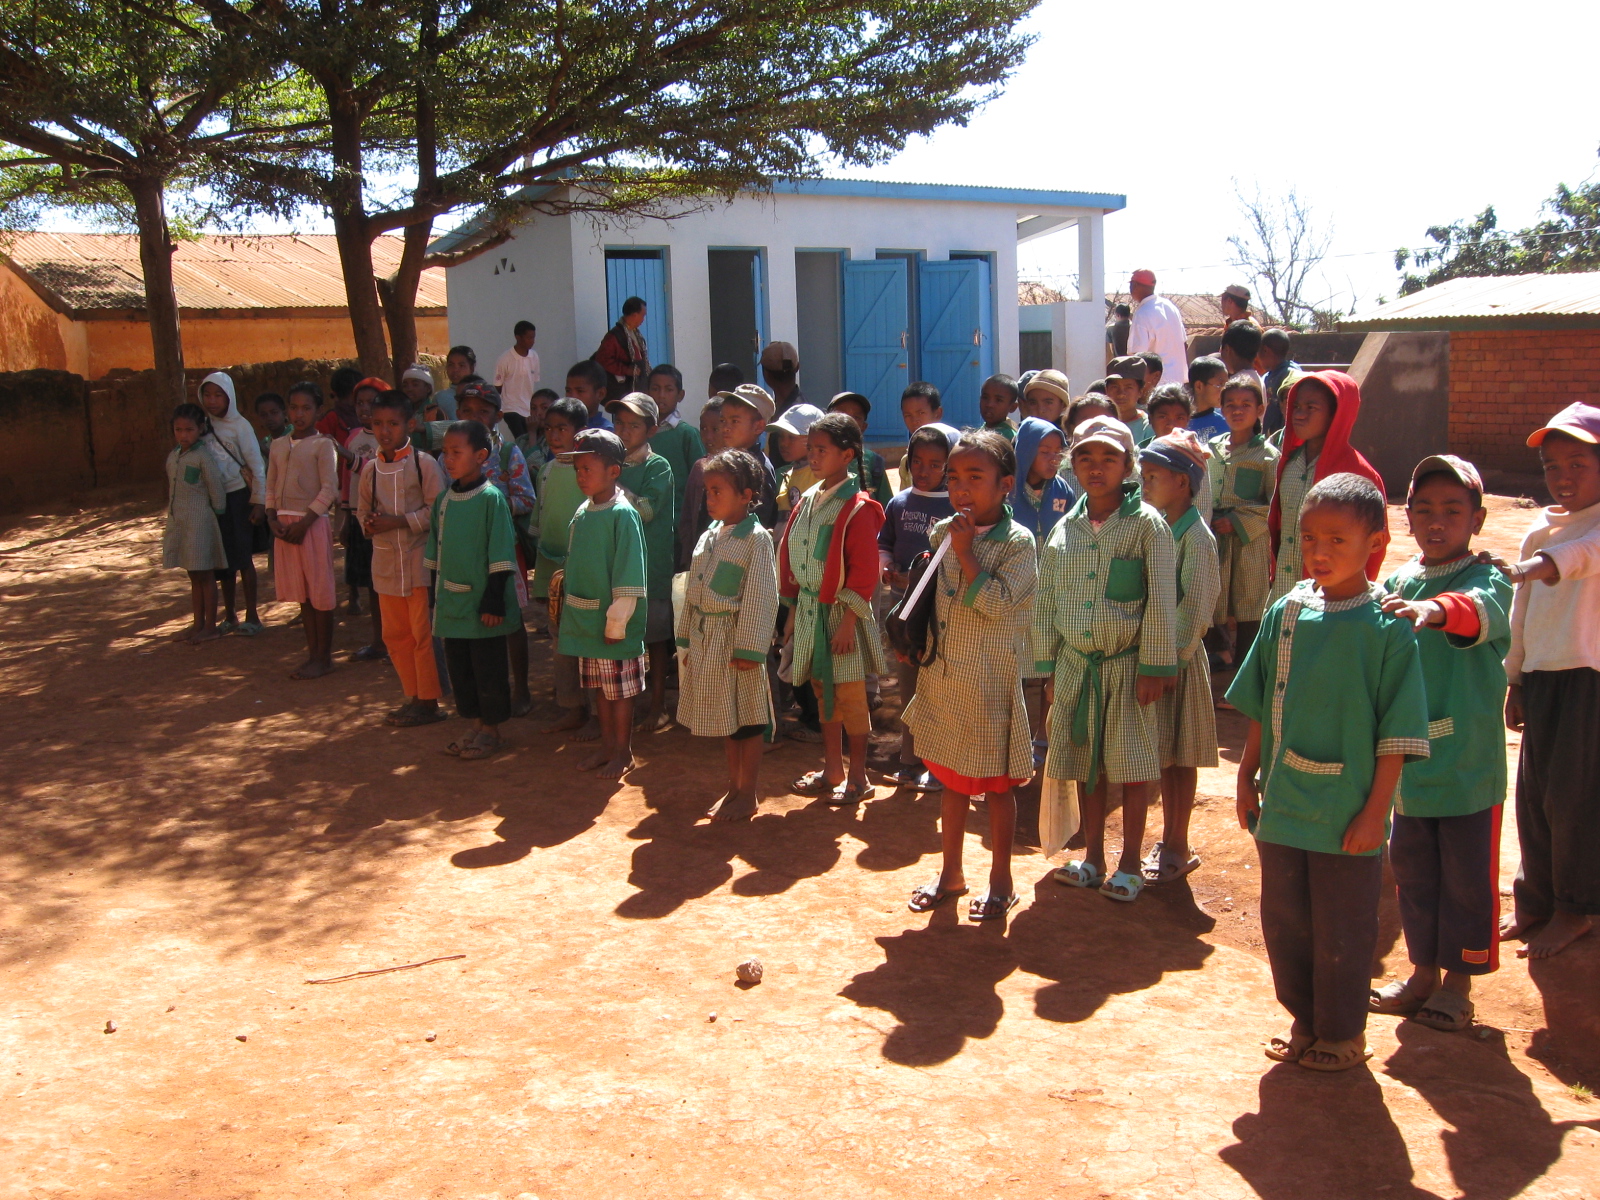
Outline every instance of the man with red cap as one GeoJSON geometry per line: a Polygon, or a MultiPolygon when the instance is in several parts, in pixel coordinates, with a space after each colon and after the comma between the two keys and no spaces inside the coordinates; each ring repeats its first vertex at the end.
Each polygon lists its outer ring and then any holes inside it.
{"type": "Polygon", "coordinates": [[[1137,355],[1147,352],[1159,354],[1164,365],[1164,377],[1167,382],[1187,383],[1189,357],[1187,352],[1186,331],[1181,314],[1172,302],[1155,293],[1155,274],[1147,268],[1133,271],[1128,289],[1135,303],[1128,341],[1128,355],[1137,355]]]}

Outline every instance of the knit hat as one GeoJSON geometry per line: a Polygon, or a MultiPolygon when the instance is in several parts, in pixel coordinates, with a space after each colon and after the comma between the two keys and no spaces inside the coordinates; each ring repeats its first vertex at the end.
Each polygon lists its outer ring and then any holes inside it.
{"type": "Polygon", "coordinates": [[[1195,433],[1188,429],[1176,429],[1152,441],[1141,450],[1141,459],[1186,474],[1190,481],[1193,494],[1197,495],[1204,483],[1210,452],[1195,433]]]}
{"type": "Polygon", "coordinates": [[[432,374],[427,367],[421,364],[413,364],[404,371],[401,378],[401,384],[407,381],[416,380],[427,384],[431,390],[435,383],[432,374]]]}
{"type": "Polygon", "coordinates": [[[381,394],[393,390],[391,384],[379,377],[366,377],[359,381],[352,390],[351,395],[363,388],[370,388],[381,394]]]}
{"type": "Polygon", "coordinates": [[[1450,475],[1481,499],[1484,493],[1484,485],[1480,474],[1473,464],[1454,455],[1430,455],[1418,463],[1412,474],[1407,494],[1407,506],[1411,504],[1418,480],[1428,474],[1442,472],[1450,475]]]}

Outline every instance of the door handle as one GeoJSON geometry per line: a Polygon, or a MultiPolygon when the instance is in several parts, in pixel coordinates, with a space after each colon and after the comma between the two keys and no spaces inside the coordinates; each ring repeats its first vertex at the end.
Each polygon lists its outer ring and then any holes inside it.
{"type": "Polygon", "coordinates": [[[972,341],[974,346],[981,346],[982,342],[982,334],[981,327],[974,329],[972,341]]]}
{"type": "Polygon", "coordinates": [[[899,337],[899,343],[901,348],[907,348],[908,344],[908,335],[906,330],[901,330],[899,337]]]}

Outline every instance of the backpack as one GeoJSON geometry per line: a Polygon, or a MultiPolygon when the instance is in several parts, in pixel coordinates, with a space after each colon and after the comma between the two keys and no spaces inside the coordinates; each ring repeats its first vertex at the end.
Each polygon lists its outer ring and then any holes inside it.
{"type": "Polygon", "coordinates": [[[907,590],[885,619],[885,629],[893,649],[920,668],[929,666],[939,655],[937,624],[934,618],[936,609],[936,580],[939,566],[950,544],[948,536],[934,552],[925,551],[917,555],[909,566],[907,590]]]}

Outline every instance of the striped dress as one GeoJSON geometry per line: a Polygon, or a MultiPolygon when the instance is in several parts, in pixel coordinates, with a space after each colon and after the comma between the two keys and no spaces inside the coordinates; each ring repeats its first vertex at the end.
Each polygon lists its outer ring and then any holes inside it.
{"type": "Polygon", "coordinates": [[[683,655],[677,720],[697,736],[726,737],[747,726],[767,726],[770,741],[775,722],[765,666],[779,607],[774,545],[770,534],[752,514],[732,528],[715,521],[699,539],[687,574],[685,599],[679,613],[675,642],[683,655]],[[731,663],[736,658],[759,664],[758,669],[738,670],[731,663]]]}
{"type": "Polygon", "coordinates": [[[1212,439],[1209,477],[1217,501],[1212,520],[1226,517],[1232,525],[1232,533],[1217,535],[1220,569],[1220,587],[1213,622],[1219,626],[1230,619],[1247,623],[1260,622],[1271,589],[1270,568],[1272,560],[1268,521],[1279,452],[1259,433],[1242,446],[1232,447],[1229,434],[1212,439]]]}
{"type": "Polygon", "coordinates": [[[1177,605],[1174,637],[1179,668],[1175,690],[1164,694],[1156,704],[1161,733],[1161,767],[1214,767],[1218,764],[1214,704],[1207,656],[1201,649],[1201,640],[1211,624],[1220,588],[1217,542],[1196,508],[1192,507],[1172,527],[1177,567],[1177,605]]]}
{"type": "MultiPolygon", "coordinates": [[[[934,592],[939,654],[932,663],[919,670],[915,695],[902,718],[913,736],[917,757],[972,779],[1029,779],[1033,773],[1031,737],[1021,683],[1023,665],[1031,661],[1028,630],[1039,575],[1033,533],[1007,516],[972,543],[982,573],[972,583],[965,583],[957,554],[948,551],[940,564],[934,592]]],[[[945,518],[931,530],[930,545],[935,548],[946,539],[951,518],[945,518]]]]}
{"type": "Polygon", "coordinates": [[[222,474],[212,454],[202,441],[185,450],[175,448],[166,459],[166,471],[169,484],[169,501],[163,538],[163,567],[196,572],[227,569],[227,557],[217,516],[225,511],[226,501],[222,474]]]}
{"type": "Polygon", "coordinates": [[[1055,780],[1081,780],[1093,787],[1102,776],[1114,784],[1155,780],[1160,774],[1159,727],[1153,706],[1140,706],[1135,693],[1138,675],[1171,676],[1178,674],[1175,629],[1177,579],[1173,538],[1164,518],[1132,492],[1097,530],[1087,515],[1087,496],[1052,530],[1041,551],[1032,627],[1035,670],[1053,675],[1054,685],[1046,775],[1055,780]]]}

